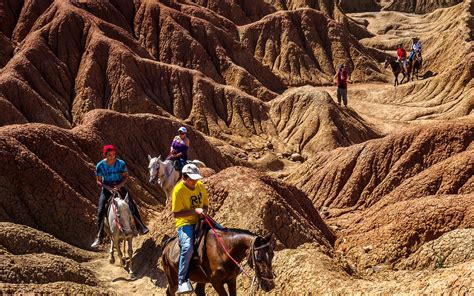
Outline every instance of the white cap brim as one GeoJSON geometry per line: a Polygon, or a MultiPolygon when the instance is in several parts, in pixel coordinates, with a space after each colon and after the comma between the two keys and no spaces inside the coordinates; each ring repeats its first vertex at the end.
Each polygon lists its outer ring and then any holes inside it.
{"type": "Polygon", "coordinates": [[[195,174],[187,173],[188,177],[192,179],[193,180],[198,180],[203,178],[201,175],[197,174],[195,174]]]}

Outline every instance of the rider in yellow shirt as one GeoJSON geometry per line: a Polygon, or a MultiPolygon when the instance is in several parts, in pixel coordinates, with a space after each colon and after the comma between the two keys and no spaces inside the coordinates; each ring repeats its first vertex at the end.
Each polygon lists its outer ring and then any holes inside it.
{"type": "Polygon", "coordinates": [[[192,286],[189,280],[189,265],[193,252],[193,247],[195,224],[199,221],[199,217],[207,213],[209,203],[206,189],[200,180],[202,177],[196,165],[192,164],[186,164],[182,170],[182,180],[176,184],[173,190],[172,197],[172,211],[176,220],[176,224],[179,242],[181,250],[180,251],[178,275],[178,294],[189,293],[193,290],[192,286]]]}

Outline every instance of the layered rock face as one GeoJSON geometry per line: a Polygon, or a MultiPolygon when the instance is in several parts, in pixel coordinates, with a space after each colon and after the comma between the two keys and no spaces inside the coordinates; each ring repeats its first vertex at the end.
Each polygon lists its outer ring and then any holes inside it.
{"type": "MultiPolygon", "coordinates": [[[[201,169],[210,200],[210,214],[225,227],[247,229],[258,235],[273,233],[275,295],[302,294],[388,294],[472,294],[474,207],[474,151],[472,33],[473,1],[463,1],[207,0],[97,1],[55,0],[0,1],[0,258],[0,293],[137,294],[164,295],[167,282],[160,260],[163,242],[176,233],[173,215],[158,184],[149,184],[148,155],[167,157],[178,127],[186,126],[191,144],[189,159],[200,159],[207,167],[201,169]],[[116,144],[119,157],[127,162],[130,178],[127,186],[151,232],[134,240],[133,270],[138,276],[131,281],[123,268],[109,264],[105,252],[90,252],[90,245],[97,231],[95,220],[99,190],[94,173],[96,163],[102,159],[101,149],[104,144],[116,144]],[[409,48],[413,35],[422,39],[424,62],[420,79],[394,88],[386,83],[392,75],[381,64],[400,43],[409,48]],[[345,64],[350,76],[348,107],[337,105],[333,77],[339,64],[345,64]]],[[[253,294],[251,280],[239,276],[238,294],[253,294]]]]}

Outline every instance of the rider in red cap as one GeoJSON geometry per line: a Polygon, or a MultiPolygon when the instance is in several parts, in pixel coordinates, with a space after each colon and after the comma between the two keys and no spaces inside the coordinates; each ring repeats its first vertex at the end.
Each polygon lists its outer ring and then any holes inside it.
{"type": "MultiPolygon", "coordinates": [[[[97,217],[97,222],[99,229],[97,236],[91,247],[97,247],[102,243],[103,237],[103,221],[106,209],[106,204],[113,192],[118,192],[124,197],[128,192],[125,186],[128,176],[128,172],[126,164],[124,161],[116,157],[116,148],[112,145],[105,145],[102,150],[105,158],[96,165],[96,175],[98,184],[102,187],[99,202],[97,217]]],[[[137,206],[129,195],[129,206],[140,234],[145,234],[149,231],[143,223],[139,214],[137,206]]]]}

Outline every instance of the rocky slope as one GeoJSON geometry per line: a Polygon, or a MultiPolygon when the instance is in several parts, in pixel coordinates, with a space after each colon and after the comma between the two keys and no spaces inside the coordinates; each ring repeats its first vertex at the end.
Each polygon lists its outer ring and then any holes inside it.
{"type": "Polygon", "coordinates": [[[393,10],[405,12],[417,13],[422,14],[431,12],[439,8],[449,7],[463,2],[463,0],[403,0],[401,1],[393,1],[390,5],[386,5],[384,9],[389,10],[393,10]]]}
{"type": "Polygon", "coordinates": [[[413,128],[403,132],[349,147],[336,149],[326,153],[320,153],[303,165],[286,179],[291,183],[299,187],[310,197],[317,208],[324,207],[343,210],[368,208],[399,187],[397,198],[408,192],[412,193],[411,197],[445,193],[461,193],[465,187],[468,193],[471,187],[473,168],[472,164],[474,135],[472,122],[462,121],[455,123],[447,123],[436,126],[422,126],[413,128]],[[314,171],[314,174],[305,174],[308,170],[314,171]]]}
{"type": "MultiPolygon", "coordinates": [[[[208,167],[203,172],[211,203],[210,214],[224,226],[248,229],[259,234],[273,233],[275,288],[270,295],[304,294],[473,294],[472,251],[474,172],[472,69],[473,1],[456,1],[214,0],[94,1],[52,0],[0,1],[0,197],[0,294],[37,293],[164,295],[167,281],[160,263],[163,242],[177,231],[159,185],[148,183],[147,154],[166,156],[178,126],[187,126],[191,142],[190,159],[201,159],[208,167]],[[151,232],[134,240],[133,281],[124,268],[109,264],[104,248],[97,252],[87,251],[97,228],[94,223],[99,189],[94,179],[94,164],[101,159],[101,146],[110,143],[117,145],[119,156],[127,162],[131,176],[129,187],[151,232]],[[422,39],[425,60],[420,79],[394,88],[388,82],[390,72],[379,64],[401,43],[408,48],[413,35],[422,39]],[[349,108],[337,106],[332,78],[336,66],[343,63],[350,69],[349,108]],[[419,15],[400,12],[430,13],[419,15]]],[[[238,294],[252,294],[249,278],[238,277],[238,294]]]]}

